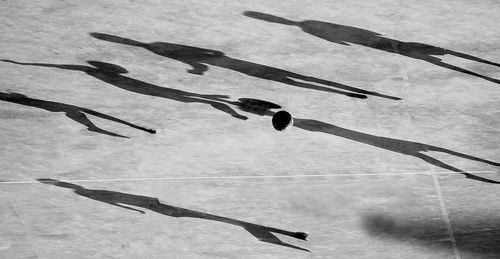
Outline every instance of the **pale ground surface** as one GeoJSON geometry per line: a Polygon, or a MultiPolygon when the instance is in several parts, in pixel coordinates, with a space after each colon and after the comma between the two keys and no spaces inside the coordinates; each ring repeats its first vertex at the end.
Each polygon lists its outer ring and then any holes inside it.
{"type": "MultiPolygon", "coordinates": [[[[284,133],[272,130],[270,118],[235,109],[249,120],[240,120],[202,103],[188,103],[130,92],[81,72],[0,62],[1,93],[16,92],[32,98],[86,108],[159,131],[154,135],[88,114],[88,118],[101,128],[130,138],[120,138],[89,131],[63,114],[16,103],[0,101],[0,182],[0,258],[308,258],[500,258],[500,216],[499,186],[469,179],[416,158],[337,136],[293,127],[284,133]],[[284,242],[310,250],[309,252],[262,242],[239,226],[197,218],[170,217],[148,210],[143,214],[80,196],[69,189],[37,183],[36,178],[49,178],[75,183],[83,187],[159,198],[162,203],[280,229],[309,232],[308,242],[276,234],[284,242]]],[[[500,63],[500,5],[498,1],[359,1],[238,1],[38,1],[5,0],[0,3],[0,59],[51,64],[87,65],[88,59],[124,66],[129,72],[126,76],[159,86],[202,94],[229,95],[230,99],[255,98],[277,103],[298,118],[313,119],[358,132],[433,145],[500,162],[500,84],[437,66],[427,62],[359,45],[340,45],[313,36],[296,27],[257,20],[243,15],[244,11],[258,11],[298,21],[314,20],[351,26],[377,32],[393,39],[424,43],[458,51],[500,63]],[[187,74],[188,65],[153,53],[143,48],[103,41],[89,36],[91,32],[106,33],[144,42],[168,42],[222,51],[228,56],[402,98],[398,101],[371,96],[365,100],[297,87],[254,77],[223,68],[210,66],[204,75],[187,74]]],[[[500,181],[499,167],[446,154],[430,152],[431,156],[458,168],[500,181]]],[[[500,68],[446,55],[444,61],[496,79],[500,78],[500,68]]]]}

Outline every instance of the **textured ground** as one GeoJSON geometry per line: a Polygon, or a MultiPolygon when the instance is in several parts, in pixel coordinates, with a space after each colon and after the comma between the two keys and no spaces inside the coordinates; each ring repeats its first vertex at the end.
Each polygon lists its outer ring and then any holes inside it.
{"type": "Polygon", "coordinates": [[[485,181],[500,181],[500,65],[500,4],[496,1],[342,1],[159,1],[109,1],[3,0],[0,5],[0,78],[0,157],[0,258],[407,258],[500,258],[499,185],[485,181]],[[276,103],[295,117],[295,126],[282,133],[271,128],[271,117],[244,108],[238,98],[251,98],[276,103]],[[281,230],[309,233],[307,241],[288,236],[281,230]],[[365,91],[366,99],[345,96],[365,91]],[[156,129],[152,135],[139,127],[156,129]],[[465,178],[466,172],[478,177],[465,178]]]}

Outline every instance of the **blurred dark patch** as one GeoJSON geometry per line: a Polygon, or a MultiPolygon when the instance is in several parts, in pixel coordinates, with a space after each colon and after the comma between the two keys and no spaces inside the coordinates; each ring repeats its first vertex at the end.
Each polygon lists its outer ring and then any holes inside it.
{"type": "Polygon", "coordinates": [[[444,62],[439,58],[434,56],[441,56],[447,54],[469,60],[500,67],[500,64],[467,54],[439,47],[417,42],[405,42],[385,37],[379,33],[355,27],[313,20],[299,21],[294,21],[268,14],[256,12],[248,11],[243,13],[245,16],[269,22],[300,27],[304,32],[331,42],[347,46],[351,44],[355,44],[405,56],[415,59],[425,61],[438,66],[463,73],[481,78],[494,83],[500,84],[500,80],[476,73],[444,62]]]}
{"type": "Polygon", "coordinates": [[[87,189],[81,186],[74,184],[47,178],[37,179],[39,182],[60,187],[72,189],[77,194],[101,202],[138,212],[144,214],[144,211],[129,206],[132,206],[150,210],[166,216],[175,217],[183,217],[196,218],[221,222],[241,227],[257,238],[260,241],[305,251],[310,251],[308,250],[282,241],[272,233],[280,234],[303,240],[306,240],[308,234],[301,232],[292,232],[284,230],[251,223],[225,217],[205,213],[169,205],[161,203],[157,198],[105,190],[99,190],[87,189]]]}
{"type": "MultiPolygon", "coordinates": [[[[414,242],[421,245],[432,247],[437,246],[451,250],[452,246],[445,223],[439,220],[440,225],[435,221],[423,219],[417,219],[412,221],[401,219],[379,214],[373,214],[363,216],[363,223],[364,227],[370,235],[380,238],[388,238],[403,242],[414,242]]],[[[483,221],[466,221],[468,222],[454,221],[451,222],[453,228],[457,246],[459,251],[474,253],[478,255],[478,258],[500,258],[500,217],[492,222],[491,219],[483,221]]]]}

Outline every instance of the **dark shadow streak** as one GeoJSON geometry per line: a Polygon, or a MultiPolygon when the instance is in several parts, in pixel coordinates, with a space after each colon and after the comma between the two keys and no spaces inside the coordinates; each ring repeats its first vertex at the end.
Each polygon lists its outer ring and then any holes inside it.
{"type": "Polygon", "coordinates": [[[445,148],[425,144],[421,143],[390,138],[376,136],[339,127],[331,124],[315,120],[295,118],[294,121],[294,126],[301,129],[314,132],[321,132],[341,137],[380,148],[402,154],[417,157],[431,164],[451,171],[460,173],[471,179],[489,183],[499,184],[500,182],[492,180],[471,174],[449,165],[427,155],[422,153],[423,152],[433,151],[445,153],[470,160],[477,161],[500,167],[500,163],[495,162],[450,150],[445,148]]]}
{"type": "Polygon", "coordinates": [[[447,54],[469,60],[500,67],[500,64],[479,58],[471,55],[426,44],[415,42],[405,42],[385,37],[379,33],[355,27],[313,20],[299,21],[294,21],[268,14],[250,11],[242,13],[246,16],[268,22],[301,27],[303,31],[312,35],[334,43],[348,46],[355,44],[405,56],[416,59],[425,61],[438,66],[481,78],[494,83],[500,84],[500,80],[479,74],[444,62],[439,58],[434,56],[441,56],[447,54]]]}
{"type": "MultiPolygon", "coordinates": [[[[384,215],[376,214],[372,214],[363,216],[363,223],[364,227],[370,235],[381,238],[388,238],[402,242],[413,241],[428,246],[440,246],[452,250],[452,246],[451,242],[443,240],[449,240],[449,236],[446,228],[437,226],[430,221],[409,222],[404,220],[384,215]]],[[[489,219],[484,221],[469,221],[465,224],[460,222],[453,222],[454,234],[459,251],[466,251],[496,258],[500,257],[500,219],[493,221],[489,219]]]]}
{"type": "Polygon", "coordinates": [[[0,60],[1,61],[22,65],[24,65],[57,68],[66,70],[79,71],[87,74],[102,81],[128,91],[141,94],[159,97],[186,103],[200,103],[207,104],[218,110],[226,113],[236,118],[246,120],[247,117],[239,114],[228,106],[221,102],[231,103],[228,101],[222,99],[229,98],[227,95],[204,95],[170,88],[162,87],[121,75],[129,72],[124,68],[113,64],[96,61],[87,61],[91,66],[60,64],[32,63],[26,63],[7,60],[0,60]]]}
{"type": "MultiPolygon", "coordinates": [[[[430,164],[455,172],[462,174],[470,179],[488,183],[499,184],[500,182],[485,178],[465,172],[461,170],[432,157],[422,153],[430,151],[440,152],[471,160],[486,163],[495,166],[500,167],[500,163],[495,162],[440,147],[425,144],[421,143],[391,138],[376,136],[340,127],[320,121],[310,119],[294,118],[293,126],[305,130],[313,132],[320,132],[344,138],[376,147],[402,154],[416,157],[421,159],[430,164]]],[[[246,98],[240,98],[240,103],[234,103],[241,109],[253,113],[265,116],[272,116],[276,113],[270,110],[272,108],[278,108],[280,106],[266,101],[246,98]]]]}
{"type": "Polygon", "coordinates": [[[282,83],[298,87],[315,90],[335,93],[357,98],[366,99],[367,95],[371,95],[394,100],[400,100],[400,98],[381,94],[317,78],[303,75],[272,67],[229,57],[222,52],[215,50],[201,48],[165,42],[143,43],[129,39],[102,33],[90,33],[90,35],[98,39],[133,46],[142,47],[159,55],[179,61],[189,65],[193,68],[187,71],[192,74],[201,75],[208,70],[208,65],[220,67],[239,72],[250,76],[282,83]],[[330,88],[328,87],[332,87],[348,91],[355,92],[355,93],[346,92],[330,88]],[[317,83],[325,86],[314,85],[310,83],[317,83]]]}
{"type": "Polygon", "coordinates": [[[150,210],[171,217],[183,217],[196,218],[221,222],[242,227],[251,234],[263,242],[284,246],[309,252],[309,250],[283,242],[272,233],[280,234],[303,240],[306,240],[308,234],[301,232],[292,232],[280,229],[260,225],[220,216],[200,212],[183,208],[173,206],[161,203],[157,198],[135,195],[112,191],[87,189],[78,185],[47,178],[36,179],[43,183],[57,186],[65,188],[73,189],[76,194],[98,201],[139,212],[143,214],[146,212],[128,206],[138,207],[150,210]]]}
{"type": "Polygon", "coordinates": [[[22,94],[16,93],[0,93],[0,100],[19,104],[38,108],[46,110],[50,112],[64,112],[67,117],[87,127],[87,130],[116,137],[122,137],[127,138],[127,137],[111,132],[101,129],[91,122],[85,114],[93,115],[100,118],[105,119],[119,123],[154,134],[154,130],[141,127],[133,124],[108,115],[97,112],[89,109],[62,103],[48,101],[30,98],[22,94]]]}

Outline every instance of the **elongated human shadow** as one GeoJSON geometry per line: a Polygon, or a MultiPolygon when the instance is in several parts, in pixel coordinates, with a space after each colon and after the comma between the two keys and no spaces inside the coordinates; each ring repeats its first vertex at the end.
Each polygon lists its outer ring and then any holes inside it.
{"type": "Polygon", "coordinates": [[[272,233],[280,234],[303,240],[306,240],[308,234],[301,232],[292,232],[284,230],[246,222],[234,219],[205,213],[197,211],[173,206],[162,203],[156,198],[106,190],[99,190],[87,189],[81,186],[74,184],[47,178],[36,179],[43,183],[66,188],[73,189],[76,194],[98,201],[138,212],[143,214],[146,212],[128,206],[132,206],[150,210],[171,217],[183,217],[196,218],[221,222],[241,227],[257,238],[261,241],[277,245],[288,247],[305,251],[309,250],[283,242],[276,236],[272,233]]]}
{"type": "MultiPolygon", "coordinates": [[[[363,216],[362,220],[363,226],[370,235],[380,238],[387,238],[402,242],[412,242],[433,247],[439,247],[452,250],[452,243],[443,240],[450,240],[448,232],[445,226],[436,225],[435,221],[430,219],[419,220],[415,222],[407,219],[394,217],[382,214],[371,214],[363,216]]],[[[494,219],[477,219],[465,221],[459,219],[452,222],[454,235],[457,247],[460,252],[467,252],[476,253],[478,258],[496,258],[500,257],[500,224],[499,226],[500,218],[494,219]]],[[[469,219],[471,215],[467,215],[469,219]]]]}
{"type": "Polygon", "coordinates": [[[12,63],[20,65],[47,67],[55,68],[74,71],[79,71],[122,89],[136,93],[164,98],[186,103],[200,103],[207,104],[218,110],[226,113],[236,118],[246,120],[247,117],[239,114],[227,105],[223,103],[228,96],[224,95],[206,95],[189,92],[170,88],[162,87],[142,81],[121,75],[129,72],[124,68],[114,64],[96,61],[87,61],[92,66],[61,64],[33,63],[26,63],[7,60],[0,60],[0,61],[12,63]]]}
{"type": "Polygon", "coordinates": [[[237,59],[229,57],[220,51],[184,45],[165,42],[144,43],[121,37],[100,33],[90,33],[90,35],[98,39],[133,46],[142,47],[159,55],[185,63],[193,67],[187,71],[192,74],[201,75],[208,70],[208,65],[220,67],[236,71],[251,76],[259,78],[278,82],[298,87],[315,90],[335,93],[352,97],[364,99],[369,95],[396,100],[400,100],[400,98],[386,95],[349,86],[330,81],[307,76],[284,70],[260,64],[237,59]]]}
{"type": "Polygon", "coordinates": [[[461,153],[448,149],[416,142],[409,141],[372,135],[340,127],[317,120],[305,119],[296,118],[298,119],[294,119],[294,126],[301,129],[314,132],[321,132],[348,139],[394,152],[419,158],[431,164],[451,171],[460,173],[466,176],[467,178],[484,182],[499,184],[500,182],[470,174],[423,153],[421,152],[435,151],[445,153],[470,160],[477,161],[500,167],[500,163],[495,162],[484,159],[461,153]]]}
{"type": "MultiPolygon", "coordinates": [[[[470,160],[482,162],[494,166],[500,167],[500,163],[484,159],[458,152],[448,149],[416,142],[377,136],[364,133],[336,126],[335,125],[312,119],[294,118],[293,123],[294,127],[313,132],[320,132],[348,139],[365,144],[391,151],[402,154],[416,157],[421,159],[426,162],[438,167],[455,172],[460,173],[470,179],[488,183],[500,184],[500,182],[471,174],[447,164],[421,152],[425,152],[432,151],[445,153],[470,160]]],[[[240,98],[239,104],[235,104],[245,111],[264,116],[272,116],[276,113],[270,109],[280,108],[280,106],[266,101],[254,99],[240,98]]]]}
{"type": "Polygon", "coordinates": [[[434,56],[441,56],[447,54],[465,59],[499,67],[500,64],[467,54],[431,45],[415,42],[405,42],[385,37],[379,33],[355,27],[313,20],[299,21],[294,21],[268,14],[258,12],[248,11],[243,13],[246,16],[268,22],[301,27],[303,31],[312,35],[334,43],[348,46],[351,44],[355,44],[405,56],[416,59],[425,61],[438,66],[481,78],[494,83],[500,84],[500,80],[476,73],[444,62],[439,58],[434,56]]]}
{"type": "Polygon", "coordinates": [[[122,137],[127,138],[127,137],[111,132],[101,129],[91,122],[85,114],[89,114],[100,118],[105,119],[126,125],[136,129],[142,130],[152,134],[154,134],[155,130],[144,128],[111,116],[104,114],[85,108],[62,103],[30,98],[22,94],[16,93],[4,93],[0,92],[0,100],[43,109],[52,112],[64,112],[67,117],[87,127],[87,130],[116,137],[122,137]]]}

